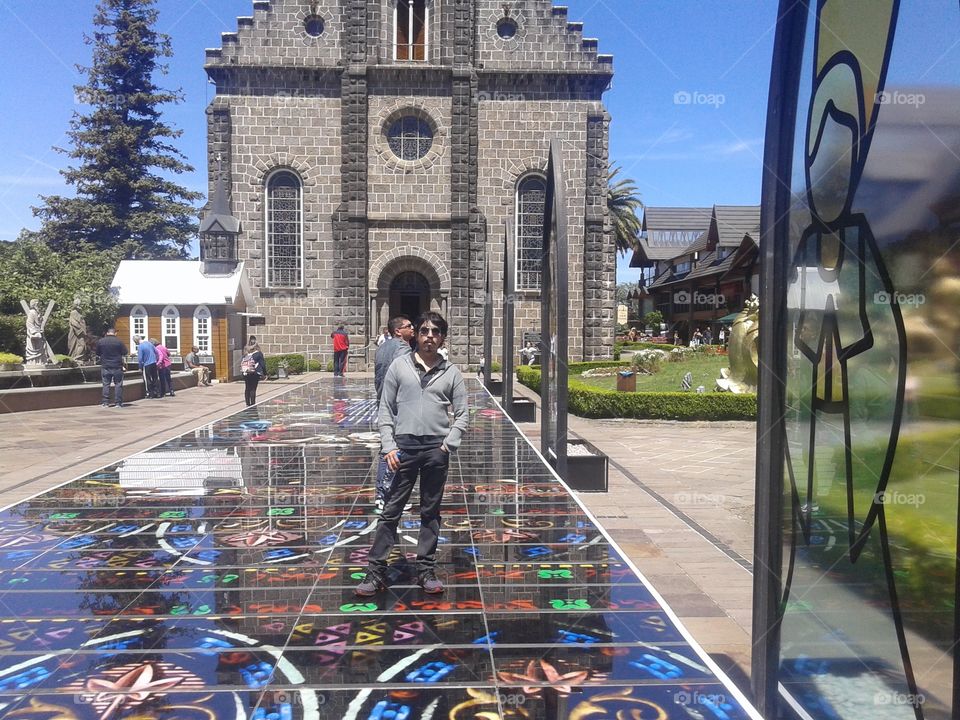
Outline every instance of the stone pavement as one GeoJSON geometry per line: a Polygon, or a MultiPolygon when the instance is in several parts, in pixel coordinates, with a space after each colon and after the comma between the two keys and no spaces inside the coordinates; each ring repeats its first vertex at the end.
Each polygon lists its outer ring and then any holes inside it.
{"type": "MultiPolygon", "coordinates": [[[[609,454],[611,461],[608,493],[579,493],[579,497],[628,556],[657,589],[702,646],[737,684],[748,692],[750,636],[753,480],[755,447],[753,423],[682,423],[583,419],[570,416],[570,430],[609,454]]],[[[179,391],[176,398],[138,401],[126,410],[96,406],[0,415],[0,505],[12,504],[243,408],[243,386],[239,382],[179,391]]],[[[260,385],[259,401],[321,377],[318,372],[260,385]]],[[[539,450],[539,423],[519,426],[539,450]]],[[[539,399],[519,385],[517,392],[539,399]]]]}
{"type": "MultiPolygon", "coordinates": [[[[627,420],[592,420],[569,416],[569,431],[595,445],[610,457],[608,493],[575,493],[667,602],[698,642],[745,692],[749,693],[755,441],[755,424],[750,422],[682,422],[627,420]]],[[[539,406],[536,422],[518,425],[539,450],[539,406]]],[[[517,382],[515,392],[539,402],[539,396],[517,382]]]]}

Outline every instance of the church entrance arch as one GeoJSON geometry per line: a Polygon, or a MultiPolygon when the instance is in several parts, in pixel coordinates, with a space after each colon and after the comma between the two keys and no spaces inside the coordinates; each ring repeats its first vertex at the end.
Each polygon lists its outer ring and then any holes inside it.
{"type": "Polygon", "coordinates": [[[446,315],[450,281],[449,273],[439,257],[422,257],[422,250],[416,255],[404,255],[382,256],[372,265],[370,277],[371,316],[374,320],[374,332],[378,334],[382,327],[386,326],[390,318],[399,315],[407,315],[412,321],[423,312],[434,311],[446,315]]]}
{"type": "Polygon", "coordinates": [[[413,319],[430,308],[430,288],[429,283],[422,273],[414,271],[406,271],[397,275],[390,284],[389,299],[389,316],[404,315],[413,319]]]}

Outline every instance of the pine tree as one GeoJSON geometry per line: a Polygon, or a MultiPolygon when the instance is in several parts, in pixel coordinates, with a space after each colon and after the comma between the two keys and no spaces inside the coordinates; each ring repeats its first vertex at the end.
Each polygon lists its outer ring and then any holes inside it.
{"type": "Polygon", "coordinates": [[[94,33],[84,39],[94,48],[91,68],[78,68],[87,74],[87,84],[74,87],[78,103],[91,106],[88,113],[75,112],[70,124],[71,149],[54,148],[77,162],[75,166],[60,171],[68,185],[75,187],[75,197],[45,196],[33,213],[43,219],[40,235],[50,247],[65,252],[121,248],[126,257],[186,257],[188,245],[197,232],[196,212],[191,204],[202,197],[168,178],[192,170],[172,142],[182,133],[161,121],[161,105],[182,102],[182,92],[160,89],[153,81],[154,73],[166,74],[167,67],[162,60],[171,56],[170,37],[153,29],[158,15],[154,0],[99,0],[93,20],[94,33]]]}

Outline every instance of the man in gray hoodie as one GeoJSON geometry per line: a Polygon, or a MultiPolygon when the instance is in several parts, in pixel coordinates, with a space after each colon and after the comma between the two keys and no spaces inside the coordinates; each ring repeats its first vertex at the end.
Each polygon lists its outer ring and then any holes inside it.
{"type": "Polygon", "coordinates": [[[381,449],[389,469],[396,473],[392,492],[382,512],[369,556],[366,577],[354,590],[358,596],[371,596],[387,587],[387,559],[397,540],[398,523],[419,475],[420,481],[420,527],[417,552],[418,584],[429,594],[443,593],[443,585],[435,575],[435,563],[440,527],[440,508],[449,465],[449,455],[457,449],[468,423],[468,411],[464,381],[458,368],[441,357],[438,352],[446,337],[448,328],[446,321],[438,313],[426,312],[415,321],[417,349],[414,353],[397,358],[390,366],[384,379],[378,419],[381,436],[381,449]],[[451,405],[454,419],[451,426],[447,411],[451,405]]]}

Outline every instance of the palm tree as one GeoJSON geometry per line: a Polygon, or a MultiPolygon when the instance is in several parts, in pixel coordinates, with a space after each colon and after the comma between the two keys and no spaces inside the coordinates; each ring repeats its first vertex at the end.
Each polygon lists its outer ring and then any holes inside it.
{"type": "Polygon", "coordinates": [[[644,206],[638,195],[638,191],[633,180],[625,178],[615,182],[615,178],[622,168],[614,166],[608,176],[608,183],[607,204],[614,230],[616,249],[622,254],[635,249],[637,239],[641,229],[641,222],[636,212],[644,206]]]}

